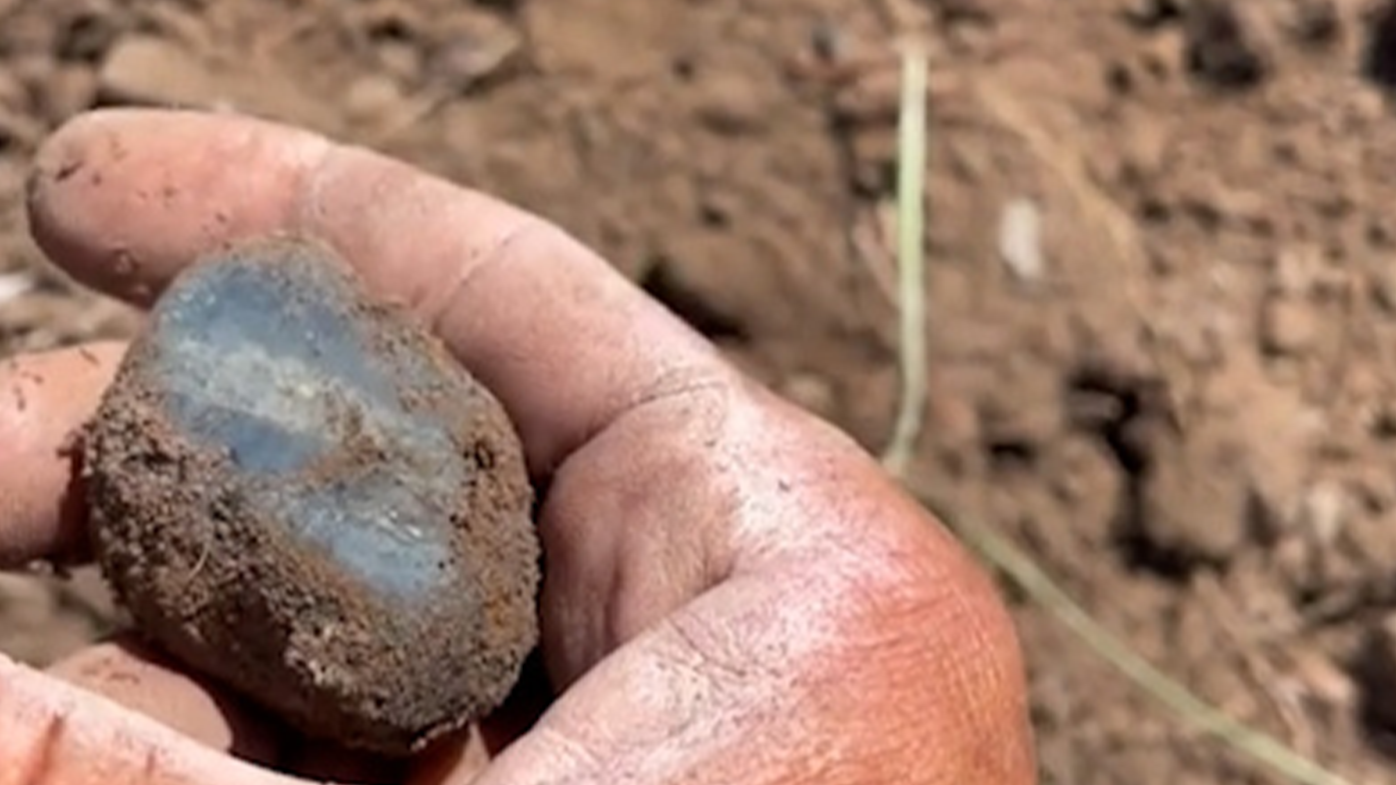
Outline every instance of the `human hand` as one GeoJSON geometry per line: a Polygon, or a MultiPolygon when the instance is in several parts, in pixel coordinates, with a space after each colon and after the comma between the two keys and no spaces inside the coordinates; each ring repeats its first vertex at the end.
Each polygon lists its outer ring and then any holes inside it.
{"type": "MultiPolygon", "coordinates": [[[[943,529],[846,437],[742,378],[711,346],[563,232],[535,217],[361,149],[338,146],[304,132],[228,115],[119,110],[81,117],[57,133],[40,152],[29,196],[33,233],[47,254],[80,282],[137,304],[148,304],[184,263],[223,243],[278,231],[312,235],[338,250],[382,295],[408,304],[504,403],[524,440],[530,471],[544,494],[537,521],[548,564],[541,595],[542,659],[552,697],[537,719],[491,718],[471,745],[453,744],[402,771],[372,775],[420,783],[629,782],[648,783],[907,782],[1020,785],[1034,781],[1022,667],[1010,623],[990,584],[943,529]]],[[[370,776],[365,771],[325,772],[326,753],[292,742],[235,699],[141,648],[121,641],[101,644],[40,673],[0,658],[0,785],[75,785],[89,782],[287,784],[302,776],[370,776]]],[[[0,568],[42,558],[71,562],[86,556],[81,492],[60,446],[92,412],[121,355],[122,345],[99,345],[17,358],[0,370],[0,568]]]]}

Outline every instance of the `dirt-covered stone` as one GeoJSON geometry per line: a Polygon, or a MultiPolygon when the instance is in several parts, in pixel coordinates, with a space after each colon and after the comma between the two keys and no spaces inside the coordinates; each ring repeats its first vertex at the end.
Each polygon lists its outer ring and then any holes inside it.
{"type": "Polygon", "coordinates": [[[385,754],[404,754],[496,707],[509,693],[538,634],[535,610],[539,549],[530,518],[532,495],[518,438],[501,405],[429,335],[403,314],[370,300],[349,268],[320,247],[294,240],[269,240],[215,255],[184,272],[158,302],[84,436],[84,462],[99,564],[142,631],[189,664],[220,678],[309,734],[385,754]]]}

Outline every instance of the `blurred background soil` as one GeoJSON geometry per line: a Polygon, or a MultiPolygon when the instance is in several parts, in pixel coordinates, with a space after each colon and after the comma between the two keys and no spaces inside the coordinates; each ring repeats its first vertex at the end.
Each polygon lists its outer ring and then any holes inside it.
{"type": "MultiPolygon", "coordinates": [[[[974,517],[1027,547],[1098,619],[1205,697],[1359,782],[1396,782],[1396,216],[1396,4],[1385,0],[760,0],[307,0],[0,0],[0,356],[129,334],[137,316],[80,290],[45,265],[27,233],[21,202],[29,157],[45,133],[78,111],[110,104],[184,105],[247,112],[296,123],[377,148],[542,213],[591,243],[763,381],[879,450],[890,432],[897,389],[891,222],[899,37],[928,34],[932,53],[928,321],[932,388],[914,483],[953,519],[974,517]]],[[[1029,658],[1044,783],[1269,783],[1277,779],[1174,722],[1037,608],[1007,588],[1029,658]]],[[[42,665],[101,633],[112,614],[97,578],[81,571],[75,581],[11,576],[0,578],[0,650],[42,665]]]]}

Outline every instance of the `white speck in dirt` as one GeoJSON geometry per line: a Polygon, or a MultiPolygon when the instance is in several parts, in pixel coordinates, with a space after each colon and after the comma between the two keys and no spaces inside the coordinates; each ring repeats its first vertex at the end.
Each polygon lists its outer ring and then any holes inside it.
{"type": "Polygon", "coordinates": [[[36,283],[33,277],[26,273],[8,273],[0,275],[0,308],[32,290],[36,283]]]}

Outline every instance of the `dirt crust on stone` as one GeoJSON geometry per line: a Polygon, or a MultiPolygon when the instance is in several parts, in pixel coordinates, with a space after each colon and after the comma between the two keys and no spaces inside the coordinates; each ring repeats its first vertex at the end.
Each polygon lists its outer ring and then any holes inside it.
{"type": "Polygon", "coordinates": [[[496,707],[506,698],[537,639],[536,601],[539,549],[530,518],[532,495],[518,438],[502,406],[432,338],[402,315],[366,298],[350,272],[309,245],[278,242],[256,245],[201,262],[175,282],[137,338],[82,441],[95,550],[105,575],[142,632],[186,662],[217,677],[310,735],[388,755],[406,754],[496,707]],[[266,332],[228,333],[256,315],[239,309],[272,305],[266,332]]]}

